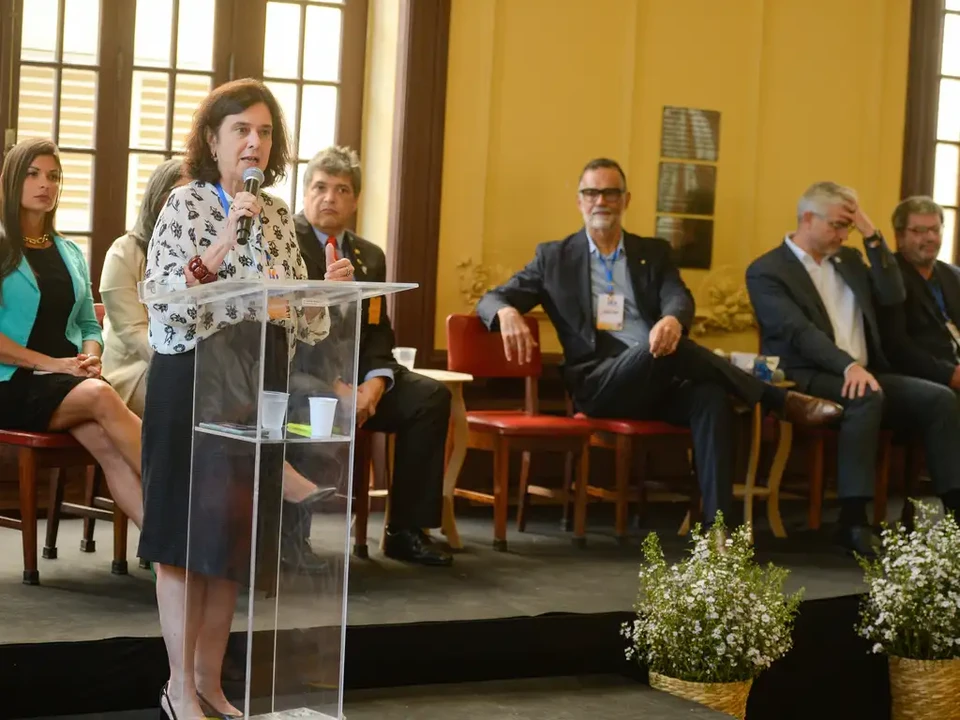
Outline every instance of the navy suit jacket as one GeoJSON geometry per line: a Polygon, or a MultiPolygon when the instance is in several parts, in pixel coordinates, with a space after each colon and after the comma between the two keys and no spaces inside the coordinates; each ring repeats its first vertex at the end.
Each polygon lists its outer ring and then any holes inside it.
{"type": "MultiPolygon", "coordinates": [[[[376,301],[380,307],[374,323],[370,322],[370,299],[363,300],[360,332],[358,377],[361,383],[368,372],[381,369],[391,369],[395,374],[402,368],[396,362],[392,353],[395,342],[394,332],[387,313],[385,297],[376,301]]],[[[373,243],[346,230],[344,237],[345,252],[354,265],[354,279],[359,282],[386,282],[386,261],[384,251],[373,243]]],[[[326,269],[325,252],[305,215],[301,212],[294,216],[298,244],[311,280],[323,280],[326,269]]],[[[349,340],[353,340],[353,328],[344,328],[349,340]]],[[[336,334],[336,328],[331,328],[331,332],[336,334]]]]}
{"type": "MultiPolygon", "coordinates": [[[[564,377],[571,394],[575,394],[585,376],[603,360],[622,351],[625,346],[606,332],[597,331],[592,302],[589,243],[584,229],[562,240],[539,244],[532,261],[503,285],[486,293],[477,304],[476,312],[490,330],[499,330],[497,311],[510,305],[523,314],[540,305],[548,315],[558,334],[564,353],[564,377]]],[[[669,244],[663,239],[638,236],[624,231],[623,240],[629,275],[638,308],[643,320],[651,327],[664,316],[673,315],[687,331],[694,320],[695,303],[671,258],[669,244]]]]}
{"type": "MultiPolygon", "coordinates": [[[[884,347],[895,369],[900,372],[949,386],[957,362],[953,339],[946,325],[945,320],[927,280],[897,252],[896,257],[903,277],[906,293],[905,303],[887,309],[883,315],[884,347]]],[[[933,268],[934,277],[942,290],[948,315],[956,324],[960,324],[960,270],[951,265],[938,261],[933,268]]]]}
{"type": "MultiPolygon", "coordinates": [[[[757,258],[748,268],[746,274],[747,287],[761,331],[761,353],[779,357],[781,367],[789,379],[795,381],[800,390],[806,391],[813,376],[818,373],[841,375],[855,359],[837,347],[831,322],[816,287],[802,263],[785,243],[757,258]]],[[[853,247],[843,246],[837,254],[828,260],[852,290],[863,315],[870,369],[881,372],[889,371],[892,367],[882,347],[877,306],[895,306],[904,300],[904,285],[897,262],[882,238],[876,247],[866,249],[869,265],[864,262],[863,254],[853,247]]]]}

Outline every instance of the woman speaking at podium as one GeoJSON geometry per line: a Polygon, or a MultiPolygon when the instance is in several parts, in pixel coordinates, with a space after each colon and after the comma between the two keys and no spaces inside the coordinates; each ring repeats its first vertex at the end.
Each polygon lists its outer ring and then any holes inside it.
{"type": "MultiPolygon", "coordinates": [[[[260,322],[246,322],[247,310],[242,297],[234,303],[218,303],[190,313],[182,306],[148,304],[150,344],[155,351],[148,374],[143,423],[144,520],[138,556],[155,563],[160,621],[172,673],[160,696],[161,709],[170,720],[242,716],[224,695],[221,684],[222,665],[240,584],[249,581],[251,514],[239,498],[251,498],[252,478],[230,477],[229,458],[204,458],[202,448],[193,448],[194,389],[197,345],[201,340],[222,346],[226,363],[233,348],[259,349],[260,322]],[[190,466],[195,449],[199,465],[190,466]]],[[[244,173],[253,167],[262,171],[266,188],[282,177],[290,160],[286,128],[280,107],[269,89],[258,81],[247,79],[224,84],[211,92],[196,111],[186,145],[183,173],[192,180],[172,192],[159,217],[148,246],[145,279],[183,288],[220,279],[263,278],[308,279],[287,205],[276,196],[244,191],[244,173]],[[238,226],[248,217],[249,240],[238,244],[238,226]]],[[[315,343],[328,335],[330,321],[325,309],[313,309],[309,318],[302,309],[291,309],[290,319],[271,320],[265,351],[265,387],[272,369],[285,368],[290,330],[296,340],[315,343]]],[[[329,267],[331,278],[352,280],[349,261],[329,267]]],[[[243,385],[246,378],[209,378],[201,372],[197,386],[209,380],[243,385]]],[[[264,478],[261,472],[261,487],[280,484],[280,478],[264,478]]]]}

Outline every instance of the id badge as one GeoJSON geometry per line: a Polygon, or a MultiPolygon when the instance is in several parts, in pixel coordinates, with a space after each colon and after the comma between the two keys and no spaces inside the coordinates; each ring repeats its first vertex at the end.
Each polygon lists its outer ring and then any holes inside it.
{"type": "Polygon", "coordinates": [[[624,295],[608,293],[598,295],[597,310],[597,330],[618,331],[623,329],[624,313],[624,295]]]}

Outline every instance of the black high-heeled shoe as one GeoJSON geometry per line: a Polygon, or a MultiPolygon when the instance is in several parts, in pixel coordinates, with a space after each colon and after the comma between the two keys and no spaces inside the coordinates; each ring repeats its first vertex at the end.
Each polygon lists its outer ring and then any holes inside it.
{"type": "Polygon", "coordinates": [[[168,693],[168,685],[165,684],[161,690],[160,699],[160,720],[178,720],[177,716],[174,709],[168,693]]]}
{"type": "MultiPolygon", "coordinates": [[[[243,717],[243,713],[237,714],[231,714],[217,710],[205,697],[198,692],[197,697],[202,711],[207,718],[215,718],[219,720],[235,720],[243,717]]],[[[176,720],[176,718],[171,719],[176,720]]]]}

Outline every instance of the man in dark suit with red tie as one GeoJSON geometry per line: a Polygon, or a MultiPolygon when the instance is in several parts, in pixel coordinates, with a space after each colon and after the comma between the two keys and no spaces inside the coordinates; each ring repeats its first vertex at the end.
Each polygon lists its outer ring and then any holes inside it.
{"type": "MultiPolygon", "coordinates": [[[[452,564],[452,557],[435,546],[422,529],[440,527],[445,449],[450,410],[450,392],[444,385],[400,366],[393,357],[394,335],[382,297],[363,300],[360,335],[356,416],[358,425],[369,431],[396,434],[393,478],[390,493],[390,523],[383,547],[387,557],[419,564],[444,566],[452,564]]],[[[361,170],[358,155],[348,148],[330,147],[317,154],[307,165],[303,179],[303,211],[294,216],[298,242],[310,279],[323,279],[332,261],[346,259],[352,262],[356,281],[386,282],[386,256],[381,248],[346,229],[356,211],[361,187],[361,170]]],[[[344,327],[344,338],[352,344],[354,329],[344,327]]],[[[337,328],[334,322],[331,339],[336,342],[337,328]]]]}
{"type": "Polygon", "coordinates": [[[581,173],[577,196],[585,228],[563,240],[540,244],[532,261],[505,284],[485,294],[476,310],[489,329],[501,331],[507,358],[527,362],[534,342],[521,315],[541,304],[556,329],[563,348],[565,383],[577,409],[591,416],[662,420],[691,428],[706,522],[711,524],[719,510],[729,517],[732,501],[732,476],[734,460],[734,416],[730,395],[753,407],[757,402],[799,424],[819,424],[834,419],[842,411],[837,404],[773,387],[738,369],[686,337],[694,318],[694,300],[671,259],[669,245],[662,239],[636,236],[623,230],[621,218],[630,201],[625,174],[617,162],[602,157],[589,162],[581,173]]]}

